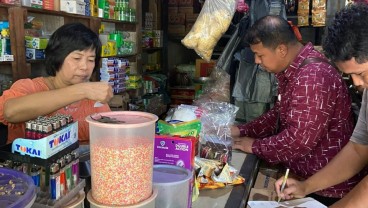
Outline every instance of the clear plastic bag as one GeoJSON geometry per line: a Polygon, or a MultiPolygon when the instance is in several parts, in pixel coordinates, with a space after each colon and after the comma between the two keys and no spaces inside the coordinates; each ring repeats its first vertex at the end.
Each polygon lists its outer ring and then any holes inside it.
{"type": "Polygon", "coordinates": [[[215,67],[210,76],[210,81],[206,83],[207,84],[203,86],[202,92],[203,91],[201,95],[200,95],[193,101],[194,105],[199,106],[200,106],[204,103],[211,102],[230,102],[230,75],[225,71],[216,67],[215,67]]]}
{"type": "Polygon", "coordinates": [[[214,159],[218,160],[222,162],[229,162],[231,159],[232,143],[232,139],[230,135],[230,126],[234,123],[237,112],[239,108],[229,103],[223,102],[208,102],[206,103],[202,103],[200,107],[203,112],[201,118],[202,128],[200,134],[200,157],[208,159],[214,159]]]}
{"type": "Polygon", "coordinates": [[[236,9],[237,0],[211,0],[209,1],[205,1],[204,5],[195,23],[189,33],[181,40],[182,44],[188,48],[193,49],[197,52],[196,53],[206,61],[210,61],[212,56],[213,50],[218,41],[221,37],[227,30],[231,22],[236,9]]]}

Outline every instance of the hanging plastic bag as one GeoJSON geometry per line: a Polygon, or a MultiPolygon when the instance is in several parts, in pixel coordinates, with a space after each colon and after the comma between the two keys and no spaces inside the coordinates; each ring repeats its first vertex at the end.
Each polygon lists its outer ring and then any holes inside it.
{"type": "Polygon", "coordinates": [[[194,49],[198,55],[206,61],[210,61],[212,56],[213,50],[218,41],[221,37],[227,30],[231,22],[236,9],[237,0],[208,0],[210,1],[205,1],[204,5],[195,23],[190,31],[184,38],[181,42],[185,46],[190,49],[194,49]]]}

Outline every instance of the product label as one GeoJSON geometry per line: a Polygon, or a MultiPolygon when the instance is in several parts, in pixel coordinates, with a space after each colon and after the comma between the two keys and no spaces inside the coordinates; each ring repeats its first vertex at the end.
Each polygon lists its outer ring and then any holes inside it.
{"type": "Polygon", "coordinates": [[[192,170],[193,166],[194,154],[195,149],[194,148],[195,145],[192,139],[193,137],[186,138],[165,136],[159,136],[157,135],[155,139],[154,160],[154,164],[166,164],[179,166],[187,169],[192,170]]]}

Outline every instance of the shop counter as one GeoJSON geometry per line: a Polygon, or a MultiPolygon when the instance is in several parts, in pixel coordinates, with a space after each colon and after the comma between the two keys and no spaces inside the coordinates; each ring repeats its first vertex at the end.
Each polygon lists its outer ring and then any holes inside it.
{"type": "Polygon", "coordinates": [[[233,186],[229,186],[221,189],[205,190],[201,190],[199,197],[192,205],[193,208],[242,208],[246,207],[247,201],[250,191],[253,186],[255,179],[257,175],[259,164],[259,160],[256,156],[252,154],[248,154],[235,150],[234,149],[231,165],[236,168],[241,176],[245,178],[245,183],[240,185],[233,186]]]}

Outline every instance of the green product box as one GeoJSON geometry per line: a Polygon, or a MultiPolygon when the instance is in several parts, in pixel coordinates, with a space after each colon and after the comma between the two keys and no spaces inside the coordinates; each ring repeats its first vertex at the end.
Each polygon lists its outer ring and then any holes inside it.
{"type": "Polygon", "coordinates": [[[45,49],[47,45],[48,41],[48,38],[36,37],[29,36],[25,36],[25,44],[27,48],[40,49],[45,49]]]}

